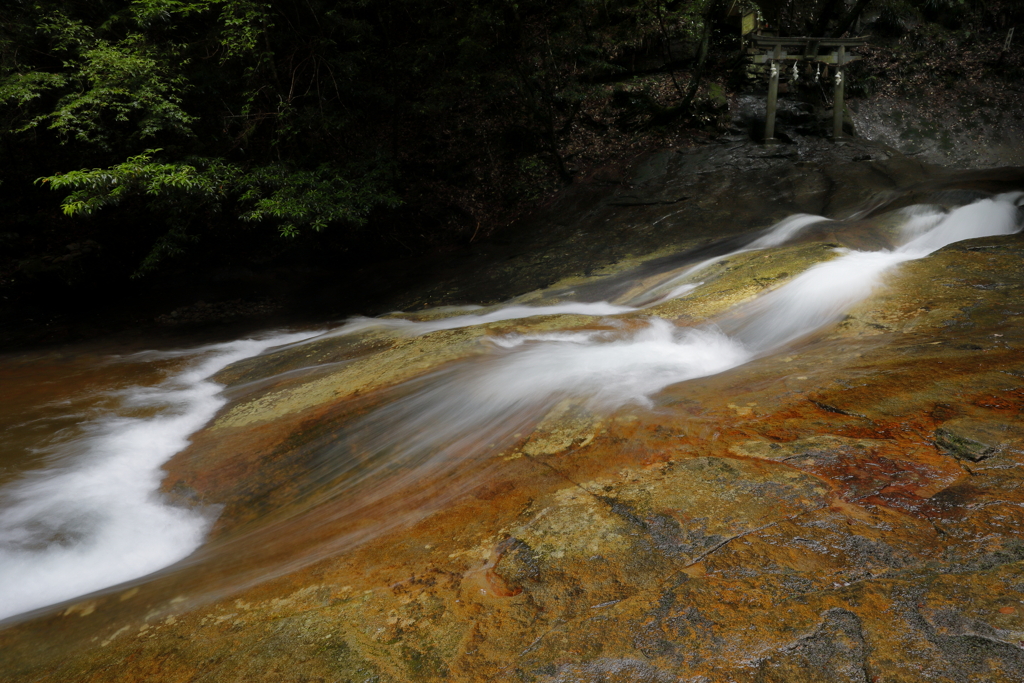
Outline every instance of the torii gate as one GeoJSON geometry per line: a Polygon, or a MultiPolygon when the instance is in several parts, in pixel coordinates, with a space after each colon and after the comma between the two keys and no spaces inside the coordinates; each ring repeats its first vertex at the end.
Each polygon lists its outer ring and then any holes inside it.
{"type": "Polygon", "coordinates": [[[853,38],[777,37],[755,35],[750,37],[757,47],[767,51],[763,54],[756,55],[753,60],[757,63],[770,63],[770,80],[766,115],[765,138],[766,142],[775,141],[774,132],[778,93],[779,73],[779,63],[787,60],[813,62],[835,65],[836,69],[834,91],[833,124],[833,138],[837,140],[842,137],[842,130],[844,99],[844,73],[846,64],[861,59],[860,56],[848,54],[846,49],[866,45],[868,36],[853,38]],[[829,54],[819,55],[819,48],[837,48],[829,54]],[[783,48],[803,48],[800,52],[789,53],[783,48]]]}

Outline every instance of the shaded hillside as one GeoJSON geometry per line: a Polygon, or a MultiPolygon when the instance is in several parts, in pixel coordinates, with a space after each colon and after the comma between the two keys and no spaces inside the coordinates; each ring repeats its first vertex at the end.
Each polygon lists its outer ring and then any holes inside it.
{"type": "MultiPolygon", "coordinates": [[[[739,13],[758,6],[763,26],[787,34],[869,32],[875,37],[863,60],[851,67],[851,110],[862,133],[929,160],[963,165],[1009,163],[1010,155],[983,155],[992,125],[1011,139],[1023,96],[1021,49],[1003,50],[1007,29],[1024,21],[1024,7],[1009,1],[889,0],[849,3],[826,0],[761,1],[759,5],[712,0],[528,3],[397,0],[296,4],[284,2],[116,0],[87,4],[50,0],[13,3],[0,13],[0,152],[6,162],[0,168],[0,313],[10,328],[40,328],[37,340],[65,338],[45,331],[106,308],[139,311],[128,316],[149,322],[183,308],[179,321],[264,316],[286,307],[336,313],[364,307],[362,294],[322,301],[323,281],[341,282],[369,263],[456,251],[494,235],[515,240],[515,221],[570,184],[595,183],[644,152],[757,136],[756,126],[737,125],[737,97],[760,101],[764,77],[749,73],[739,38],[739,13]]],[[[828,126],[804,126],[831,107],[829,88],[805,78],[784,98],[803,107],[792,121],[779,117],[785,135],[820,135],[828,126]]]]}

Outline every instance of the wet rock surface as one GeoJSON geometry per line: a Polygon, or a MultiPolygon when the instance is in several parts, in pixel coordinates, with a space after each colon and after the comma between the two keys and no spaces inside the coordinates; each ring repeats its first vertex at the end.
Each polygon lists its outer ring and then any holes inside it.
{"type": "MultiPolygon", "coordinates": [[[[350,459],[346,470],[330,466],[342,447],[359,450],[338,435],[373,407],[401,395],[406,382],[472,357],[486,337],[598,327],[587,316],[548,316],[410,336],[378,330],[289,349],[238,364],[220,374],[234,401],[168,465],[164,491],[186,503],[223,506],[210,543],[194,557],[145,582],[96,595],[0,631],[6,681],[317,681],[1018,681],[1024,679],[1024,350],[1024,241],[1017,235],[970,240],[901,266],[876,294],[810,340],[717,375],[669,386],[647,406],[632,405],[605,413],[567,399],[502,444],[482,444],[454,468],[398,467],[385,479],[359,479],[375,465],[372,453],[350,459]],[[324,473],[343,495],[324,499],[324,473]]],[[[595,300],[612,289],[584,278],[586,270],[656,277],[643,266],[728,233],[739,234],[799,210],[849,219],[845,232],[826,227],[779,251],[746,253],[717,265],[701,298],[672,300],[641,314],[693,325],[789,281],[808,266],[834,257],[834,247],[884,243],[885,229],[857,231],[858,219],[939,192],[1002,191],[1022,182],[1018,171],[949,178],[883,147],[862,141],[835,147],[809,139],[781,153],[743,143],[652,156],[609,189],[590,188],[562,198],[535,227],[537,252],[520,252],[504,267],[466,273],[483,292],[556,285],[523,298],[542,303],[572,291],[592,291],[595,300]]],[[[422,303],[451,295],[440,285],[408,296],[422,303]]]]}
{"type": "Polygon", "coordinates": [[[858,126],[858,134],[882,142],[928,163],[956,166],[990,166],[1019,165],[1024,162],[1024,155],[1017,142],[1024,133],[1024,125],[1019,108],[1019,94],[1016,108],[997,106],[972,93],[947,93],[940,96],[938,113],[933,101],[923,98],[915,103],[884,98],[873,98],[856,104],[857,111],[852,115],[858,126]]]}
{"type": "Polygon", "coordinates": [[[392,310],[414,310],[435,305],[496,303],[565,282],[567,277],[585,277],[623,271],[659,253],[668,254],[765,227],[792,214],[805,213],[842,217],[862,208],[863,202],[879,194],[942,177],[942,170],[867,139],[852,139],[836,145],[821,137],[797,136],[791,145],[765,147],[744,136],[692,149],[670,149],[640,158],[628,166],[607,168],[566,190],[509,233],[461,254],[417,266],[405,275],[419,283],[415,290],[399,294],[389,301],[392,310]]]}

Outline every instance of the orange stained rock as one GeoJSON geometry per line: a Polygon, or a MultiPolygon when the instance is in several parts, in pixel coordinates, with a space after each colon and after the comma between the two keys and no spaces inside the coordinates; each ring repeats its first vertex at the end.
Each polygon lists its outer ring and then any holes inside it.
{"type": "MultiPolygon", "coordinates": [[[[167,466],[169,494],[226,506],[212,542],[186,564],[139,585],[130,599],[125,588],[0,632],[6,680],[159,681],[677,681],[1020,681],[1024,677],[1024,444],[1018,427],[1024,395],[1024,332],[1017,323],[1024,299],[970,285],[975,269],[1019,292],[1019,242],[1000,239],[991,255],[947,249],[901,273],[901,294],[881,294],[837,326],[800,345],[718,375],[668,387],[648,407],[627,406],[591,422],[542,449],[528,428],[501,444],[468,444],[454,468],[402,465],[364,487],[347,486],[380,464],[337,436],[386,397],[393,386],[365,388],[245,428],[230,425],[202,432],[167,466]],[[319,459],[325,447],[351,466],[344,470],[319,459]],[[951,287],[935,288],[936,272],[950,277],[951,287]]],[[[562,423],[544,425],[549,437],[562,423]]]]}

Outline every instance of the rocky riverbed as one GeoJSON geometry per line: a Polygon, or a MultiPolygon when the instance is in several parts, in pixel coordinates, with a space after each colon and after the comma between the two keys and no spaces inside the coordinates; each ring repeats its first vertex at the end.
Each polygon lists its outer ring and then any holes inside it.
{"type": "MultiPolygon", "coordinates": [[[[566,394],[498,439],[463,439],[444,462],[426,455],[390,464],[370,446],[366,415],[408,399],[417,383],[479,359],[494,340],[639,327],[656,318],[688,328],[710,320],[728,327],[728,310],[782,288],[810,266],[836,258],[836,250],[891,247],[883,216],[910,204],[949,205],[1024,187],[1020,168],[951,174],[877,143],[800,138],[793,145],[764,148],[745,141],[653,155],[566,193],[522,228],[521,243],[489,246],[480,257],[437,270],[432,283],[395,300],[400,308],[517,297],[523,306],[607,300],[620,304],[694,261],[734,249],[744,234],[800,212],[837,218],[778,248],[735,253],[709,266],[698,294],[611,316],[617,323],[569,312],[424,332],[377,327],[287,348],[231,366],[218,375],[232,401],[165,466],[164,494],[180,504],[218,510],[209,541],[193,557],[154,576],[44,611],[0,631],[5,680],[100,681],[1018,681],[1024,677],[1024,419],[1024,242],[1019,234],[974,238],[901,265],[872,296],[851,308],[838,323],[724,372],[670,385],[643,401],[608,409],[566,394]]],[[[443,321],[462,311],[427,309],[413,319],[443,321]]]]}

